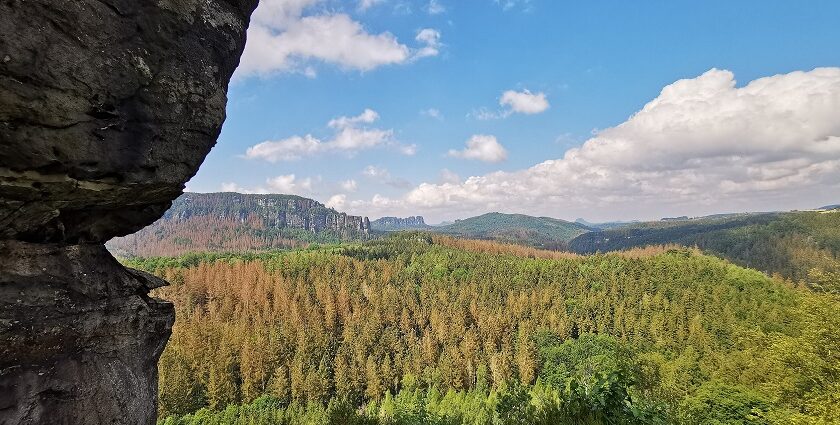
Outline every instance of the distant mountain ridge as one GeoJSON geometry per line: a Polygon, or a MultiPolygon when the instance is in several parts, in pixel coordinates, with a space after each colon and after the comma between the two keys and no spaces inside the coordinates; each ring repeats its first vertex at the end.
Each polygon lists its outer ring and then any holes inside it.
{"type": "Polygon", "coordinates": [[[694,246],[739,264],[771,274],[777,273],[786,278],[798,282],[805,282],[809,287],[822,291],[840,293],[840,214],[829,211],[799,211],[768,213],[720,214],[683,220],[646,222],[582,234],[571,240],[567,246],[571,251],[581,254],[615,251],[654,245],[676,244],[690,247],[694,246]]]}
{"type": "Polygon", "coordinates": [[[423,229],[427,229],[431,227],[425,223],[423,216],[412,216],[403,218],[395,217],[384,217],[371,221],[371,230],[382,231],[414,230],[423,229]]]}
{"type": "Polygon", "coordinates": [[[272,194],[243,194],[231,192],[219,193],[186,193],[175,200],[170,208],[162,218],[166,220],[183,220],[196,216],[212,216],[221,219],[234,219],[244,222],[250,215],[256,215],[269,227],[307,230],[316,233],[326,230],[331,230],[347,236],[353,236],[357,233],[367,234],[370,229],[370,223],[367,217],[354,216],[341,213],[314,200],[294,195],[272,194]]]}
{"type": "Polygon", "coordinates": [[[489,239],[509,243],[521,244],[543,249],[565,249],[567,242],[580,235],[594,230],[581,224],[548,217],[536,217],[520,214],[508,214],[494,212],[457,221],[450,224],[432,227],[430,231],[466,238],[481,239],[489,239]]]}
{"type": "Polygon", "coordinates": [[[112,240],[108,244],[109,249],[122,256],[148,256],[177,255],[194,251],[240,251],[294,247],[314,242],[336,242],[344,240],[360,240],[369,238],[371,225],[367,217],[349,215],[330,208],[315,200],[293,195],[267,194],[245,194],[226,192],[222,193],[186,193],[175,200],[170,208],[160,220],[134,234],[112,240]]]}
{"type": "Polygon", "coordinates": [[[582,218],[578,218],[574,222],[582,225],[594,230],[603,230],[617,228],[638,223],[640,221],[619,221],[596,223],[590,222],[582,218]]]}

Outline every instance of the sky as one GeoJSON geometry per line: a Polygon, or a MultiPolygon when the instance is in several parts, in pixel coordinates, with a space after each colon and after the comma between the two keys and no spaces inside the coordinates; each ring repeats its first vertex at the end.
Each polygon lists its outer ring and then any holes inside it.
{"type": "Polygon", "coordinates": [[[230,86],[227,116],[219,141],[186,190],[200,192],[288,193],[314,198],[341,211],[369,217],[423,215],[430,224],[495,211],[594,221],[641,220],[731,212],[809,209],[840,201],[840,2],[814,0],[806,2],[766,0],[713,1],[405,0],[262,0],[251,21],[245,51],[230,86]]]}

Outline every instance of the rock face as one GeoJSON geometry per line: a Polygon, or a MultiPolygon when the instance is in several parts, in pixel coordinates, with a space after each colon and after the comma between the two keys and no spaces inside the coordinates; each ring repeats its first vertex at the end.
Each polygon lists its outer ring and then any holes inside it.
{"type": "Polygon", "coordinates": [[[402,218],[394,217],[382,217],[370,223],[373,230],[387,231],[391,231],[413,229],[422,229],[430,227],[425,224],[423,216],[413,216],[411,217],[402,218]]]}
{"type": "Polygon", "coordinates": [[[110,251],[125,257],[176,256],[191,252],[235,252],[299,247],[311,243],[331,243],[343,240],[364,240],[370,236],[370,222],[367,217],[353,216],[329,208],[314,200],[293,195],[221,193],[187,193],[178,198],[160,220],[134,234],[112,239],[107,245],[110,251]]]}
{"type": "Polygon", "coordinates": [[[250,217],[256,217],[265,227],[280,229],[284,228],[304,230],[315,233],[327,230],[348,236],[369,234],[371,223],[367,217],[354,216],[339,212],[311,199],[293,195],[281,195],[241,194],[240,193],[187,193],[178,198],[164,215],[163,220],[177,221],[194,217],[209,216],[219,219],[232,219],[244,222],[250,217]]]}
{"type": "Polygon", "coordinates": [[[125,424],[154,423],[156,408],[156,362],[169,336],[174,314],[171,304],[147,297],[148,290],[165,283],[144,273],[125,269],[101,245],[111,237],[131,233],[159,218],[178,195],[216,141],[225,113],[227,85],[243,49],[249,17],[257,0],[0,0],[0,269],[0,424],[125,424]]]}

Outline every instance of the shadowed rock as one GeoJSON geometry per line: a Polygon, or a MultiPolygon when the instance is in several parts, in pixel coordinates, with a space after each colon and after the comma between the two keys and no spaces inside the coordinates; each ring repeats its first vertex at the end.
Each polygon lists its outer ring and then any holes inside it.
{"type": "Polygon", "coordinates": [[[0,269],[0,424],[35,423],[154,423],[157,379],[156,363],[170,333],[175,314],[171,304],[147,297],[148,290],[165,283],[154,277],[121,267],[101,245],[114,236],[129,234],[158,219],[178,195],[216,141],[224,118],[228,83],[242,52],[249,18],[257,0],[0,0],[0,269]]]}

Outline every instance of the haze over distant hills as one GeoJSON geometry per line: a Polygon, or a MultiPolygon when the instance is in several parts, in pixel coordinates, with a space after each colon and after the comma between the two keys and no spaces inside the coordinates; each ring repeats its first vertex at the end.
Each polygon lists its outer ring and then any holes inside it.
{"type": "Polygon", "coordinates": [[[427,225],[422,216],[412,216],[404,218],[394,217],[384,217],[371,221],[371,229],[378,231],[390,231],[409,230],[428,229],[432,226],[427,225]]]}

